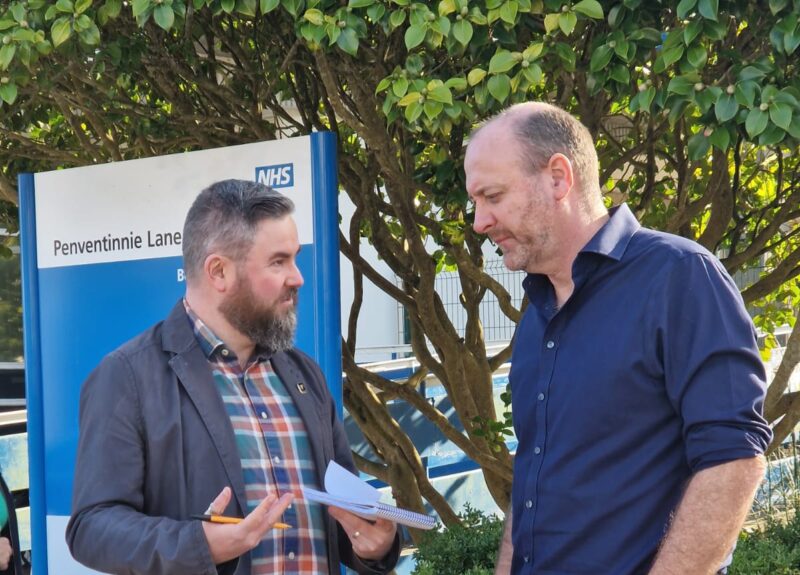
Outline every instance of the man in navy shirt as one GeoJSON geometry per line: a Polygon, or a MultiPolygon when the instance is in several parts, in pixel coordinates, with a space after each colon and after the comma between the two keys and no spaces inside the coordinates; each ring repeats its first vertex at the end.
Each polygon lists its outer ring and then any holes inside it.
{"type": "Polygon", "coordinates": [[[512,107],[480,128],[472,137],[465,160],[468,193],[475,206],[474,228],[500,246],[507,268],[529,272],[523,284],[530,301],[516,332],[510,377],[518,450],[515,458],[512,502],[498,559],[497,574],[708,574],[725,571],[737,536],[764,473],[763,453],[772,436],[762,414],[766,375],[756,345],[756,335],[737,288],[717,259],[701,246],[684,238],[641,228],[626,204],[607,211],[600,191],[596,151],[588,130],[569,114],[548,104],[530,103],[512,107]]]}

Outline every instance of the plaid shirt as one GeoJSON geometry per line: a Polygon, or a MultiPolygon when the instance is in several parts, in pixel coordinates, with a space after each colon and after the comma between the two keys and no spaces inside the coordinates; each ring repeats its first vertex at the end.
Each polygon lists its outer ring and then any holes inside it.
{"type": "Polygon", "coordinates": [[[282,520],[293,527],[286,530],[271,529],[251,552],[252,566],[251,574],[317,575],[328,572],[326,545],[325,519],[320,505],[305,501],[302,496],[301,487],[319,488],[305,425],[283,383],[274,371],[269,360],[270,354],[257,349],[245,368],[241,368],[235,354],[184,303],[196,337],[208,360],[216,386],[222,398],[233,427],[243,472],[248,511],[252,511],[268,494],[295,493],[294,503],[284,512],[282,520]]]}

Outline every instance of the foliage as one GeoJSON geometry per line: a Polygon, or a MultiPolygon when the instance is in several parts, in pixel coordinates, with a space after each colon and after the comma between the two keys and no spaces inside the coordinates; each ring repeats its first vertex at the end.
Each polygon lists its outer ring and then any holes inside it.
{"type": "Polygon", "coordinates": [[[800,516],[796,515],[786,523],[771,521],[765,526],[763,530],[750,533],[743,532],[740,536],[734,555],[734,559],[729,571],[730,575],[800,575],[800,516]]]}
{"type": "MultiPolygon", "coordinates": [[[[484,271],[484,238],[473,232],[462,170],[464,143],[475,123],[514,103],[535,99],[551,101],[577,114],[596,138],[602,167],[600,181],[612,203],[627,201],[643,224],[693,238],[719,254],[730,272],[759,271],[741,293],[748,304],[758,304],[765,329],[784,322],[798,295],[800,191],[800,85],[796,56],[800,38],[799,0],[653,0],[346,0],[10,0],[0,10],[0,197],[15,201],[14,176],[21,170],[43,170],[248,142],[327,129],[339,136],[339,182],[356,209],[352,221],[342,224],[341,252],[353,263],[355,293],[343,340],[346,407],[364,431],[375,458],[358,458],[359,467],[392,485],[400,505],[421,511],[427,499],[448,526],[459,520],[430,483],[418,452],[386,408],[390,400],[403,400],[435,424],[443,435],[482,467],[490,492],[503,508],[509,501],[512,462],[502,437],[509,421],[494,409],[491,374],[511,356],[508,347],[488,357],[478,308],[489,291],[511,323],[521,316],[507,291],[484,271]],[[406,382],[388,381],[354,363],[364,281],[371,282],[405,308],[418,369],[406,382]],[[466,327],[455,326],[433,285],[442,269],[458,270],[466,327]],[[444,385],[459,420],[455,425],[415,390],[430,375],[444,385]],[[382,277],[361,255],[362,243],[370,242],[397,280],[382,277]]],[[[800,419],[800,395],[784,394],[783,383],[771,390],[770,419],[789,427],[800,419]]]]}
{"type": "Polygon", "coordinates": [[[429,532],[421,538],[414,554],[416,565],[412,575],[483,575],[492,573],[496,556],[503,530],[503,521],[493,515],[487,515],[467,505],[459,515],[460,523],[440,532],[436,531],[429,532]]]}

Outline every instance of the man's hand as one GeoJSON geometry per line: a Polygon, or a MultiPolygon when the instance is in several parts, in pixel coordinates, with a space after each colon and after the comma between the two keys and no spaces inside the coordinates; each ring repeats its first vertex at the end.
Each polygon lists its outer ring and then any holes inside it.
{"type": "MultiPolygon", "coordinates": [[[[279,519],[286,508],[292,503],[293,496],[290,492],[278,498],[274,495],[268,496],[249,514],[239,524],[219,524],[204,522],[203,527],[213,561],[217,565],[238,557],[256,547],[265,535],[279,519]]],[[[208,511],[212,514],[221,514],[227,506],[230,501],[232,494],[229,487],[225,487],[210,506],[208,511]]]]}
{"type": "Polygon", "coordinates": [[[11,545],[9,539],[4,537],[0,537],[0,571],[5,570],[8,568],[11,558],[13,554],[13,550],[11,545]]]}
{"type": "Polygon", "coordinates": [[[339,522],[350,539],[353,550],[358,557],[368,560],[382,560],[390,550],[395,537],[397,527],[395,523],[384,519],[378,519],[373,523],[340,508],[330,506],[328,510],[330,515],[339,522]]]}

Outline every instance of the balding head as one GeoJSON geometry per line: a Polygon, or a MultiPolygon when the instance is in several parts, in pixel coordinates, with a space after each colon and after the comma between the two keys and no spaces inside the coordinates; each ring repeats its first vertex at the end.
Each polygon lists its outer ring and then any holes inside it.
{"type": "Polygon", "coordinates": [[[593,140],[587,128],[569,113],[553,105],[541,102],[529,102],[513,106],[486,121],[471,137],[473,141],[494,130],[510,131],[518,141],[521,166],[532,174],[537,173],[546,168],[554,154],[562,154],[571,162],[576,182],[576,187],[588,208],[602,201],[599,183],[599,172],[597,156],[593,140]]]}

